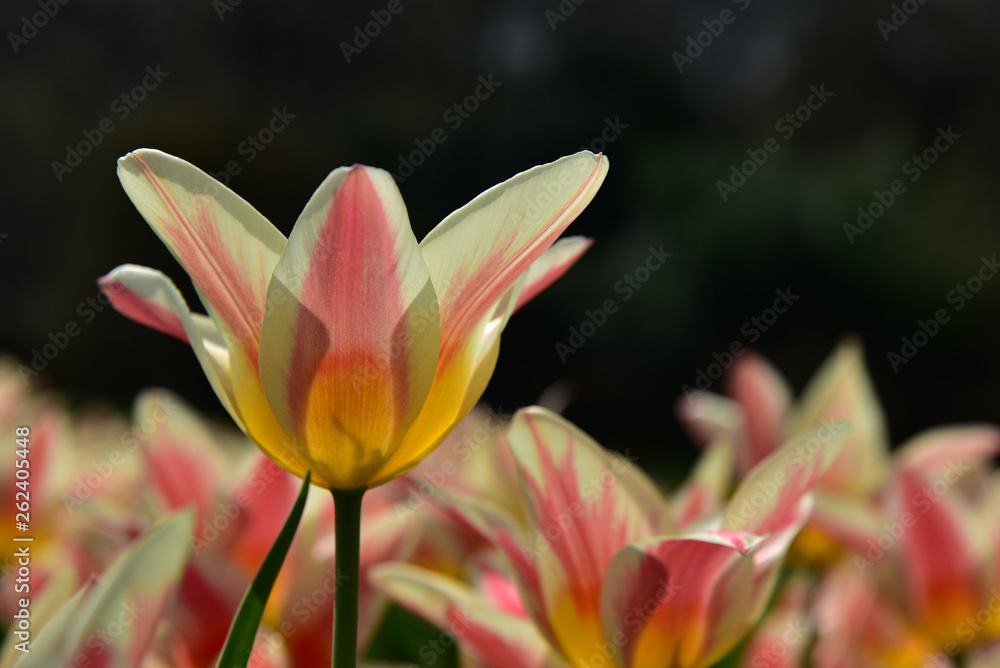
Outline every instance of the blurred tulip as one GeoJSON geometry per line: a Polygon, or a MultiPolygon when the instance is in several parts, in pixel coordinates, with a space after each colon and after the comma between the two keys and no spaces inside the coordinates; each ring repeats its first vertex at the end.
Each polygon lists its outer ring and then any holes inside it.
{"type": "Polygon", "coordinates": [[[855,337],[847,337],[813,376],[797,402],[793,403],[787,382],[767,361],[750,350],[736,358],[726,381],[728,399],[711,393],[689,391],[677,401],[677,413],[693,437],[701,443],[726,442],[733,448],[736,473],[741,476],[785,440],[838,420],[849,423],[852,431],[838,458],[816,485],[814,513],[792,547],[797,560],[814,565],[830,564],[845,550],[858,550],[878,532],[877,512],[873,508],[874,497],[887,480],[890,463],[887,432],[881,407],[865,365],[861,344],[855,337]]]}
{"type": "MultiPolygon", "coordinates": [[[[162,390],[149,390],[136,399],[134,423],[152,425],[141,449],[148,495],[152,498],[154,516],[192,507],[196,516],[190,541],[192,556],[180,582],[176,605],[163,616],[163,628],[150,660],[186,668],[213,668],[241,598],[281,528],[300,488],[295,479],[237,434],[213,428],[177,396],[162,390]],[[169,407],[169,418],[149,422],[165,406],[169,407]]],[[[329,633],[333,620],[332,594],[341,581],[333,566],[333,509],[325,499],[312,496],[269,601],[257,645],[262,666],[330,665],[329,633]]],[[[373,490],[366,499],[361,544],[362,581],[374,564],[408,558],[418,537],[392,513],[388,486],[373,490]]],[[[385,597],[362,582],[359,642],[364,649],[385,609],[385,597]]]]}
{"type": "Polygon", "coordinates": [[[741,661],[742,668],[799,668],[806,664],[805,658],[812,643],[814,631],[814,623],[809,614],[809,596],[812,583],[800,576],[790,580],[777,597],[772,607],[748,642],[741,661]]]}
{"type": "Polygon", "coordinates": [[[848,430],[836,424],[825,433],[791,441],[754,468],[724,510],[682,534],[674,533],[672,514],[651,481],[626,457],[610,453],[568,422],[542,408],[518,411],[507,434],[517,465],[525,523],[489,504],[457,502],[455,509],[494,543],[510,575],[508,579],[487,566],[479,568],[476,589],[446,576],[409,565],[386,565],[373,570],[374,582],[396,600],[439,626],[452,629],[467,656],[478,666],[591,666],[600,663],[626,668],[707,666],[724,656],[760,617],[772,592],[785,551],[808,516],[812,487],[837,455],[848,430]]]}
{"type": "MultiPolygon", "coordinates": [[[[138,668],[149,646],[161,615],[168,605],[188,554],[192,519],[188,513],[182,513],[151,529],[146,536],[123,552],[99,579],[84,587],[49,618],[43,628],[32,627],[30,640],[26,645],[26,652],[14,665],[18,668],[51,668],[55,666],[84,666],[114,668],[138,668]]],[[[18,643],[15,634],[8,634],[7,643],[18,643]]]]}
{"type": "MultiPolygon", "coordinates": [[[[71,413],[55,393],[30,390],[18,377],[16,362],[0,358],[0,429],[13,436],[17,427],[29,429],[23,456],[14,452],[0,463],[0,491],[9,499],[0,515],[0,537],[10,546],[15,536],[31,536],[31,595],[36,598],[57,578],[65,581],[72,590],[84,584],[90,573],[101,571],[144,526],[134,515],[135,508],[126,509],[120,498],[135,495],[137,462],[127,462],[119,441],[129,432],[125,421],[118,416],[96,408],[71,413]],[[16,502],[28,502],[29,530],[24,533],[16,530],[16,502]],[[122,457],[117,468],[108,459],[115,450],[122,457]]],[[[0,563],[0,610],[6,619],[18,609],[17,601],[25,592],[16,592],[12,577],[17,571],[17,559],[8,553],[0,563]]]]}
{"type": "Polygon", "coordinates": [[[889,481],[880,499],[881,531],[866,547],[828,575],[821,588],[817,615],[819,636],[814,658],[817,666],[831,668],[840,666],[918,668],[928,665],[951,666],[961,655],[982,666],[1000,640],[1000,523],[996,511],[1000,504],[1000,475],[988,462],[1000,452],[1000,428],[984,425],[934,428],[914,437],[898,449],[889,481]]]}

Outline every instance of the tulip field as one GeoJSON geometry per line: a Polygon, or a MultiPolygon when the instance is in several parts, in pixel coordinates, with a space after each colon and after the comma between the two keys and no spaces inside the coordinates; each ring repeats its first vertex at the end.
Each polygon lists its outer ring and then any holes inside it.
{"type": "Polygon", "coordinates": [[[1000,233],[997,9],[987,3],[738,0],[600,3],[596,0],[310,3],[11,0],[1,9],[7,51],[0,73],[4,214],[0,220],[0,626],[0,668],[1000,668],[1000,331],[1000,233]]]}

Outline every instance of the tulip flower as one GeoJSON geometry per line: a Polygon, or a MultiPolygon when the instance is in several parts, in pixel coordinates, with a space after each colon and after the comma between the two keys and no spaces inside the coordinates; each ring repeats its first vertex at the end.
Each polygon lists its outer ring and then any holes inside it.
{"type": "MultiPolygon", "coordinates": [[[[126,421],[94,407],[71,413],[57,394],[26,388],[18,372],[18,362],[0,357],[0,430],[13,435],[18,427],[28,427],[27,441],[0,464],[0,490],[9,500],[0,511],[0,537],[7,545],[17,545],[11,540],[24,535],[15,525],[27,502],[30,518],[31,558],[31,594],[37,598],[57,578],[67,580],[70,593],[85,582],[89,574],[102,571],[140,528],[133,517],[134,505],[127,508],[119,499],[136,497],[134,470],[138,470],[122,447],[122,436],[130,436],[126,421]]],[[[15,590],[19,562],[13,551],[0,556],[0,618],[10,621],[25,593],[15,590]]]]}
{"type": "Polygon", "coordinates": [[[520,507],[514,458],[504,436],[508,419],[490,410],[477,406],[451,433],[431,455],[406,474],[378,490],[388,492],[382,498],[391,502],[391,510],[398,524],[405,525],[407,533],[417,534],[418,540],[409,562],[446,574],[458,577],[467,570],[469,563],[493,551],[490,542],[451,509],[456,499],[474,499],[479,503],[493,504],[515,515],[520,507]]]}
{"type": "Polygon", "coordinates": [[[674,530],[672,514],[651,481],[628,458],[607,452],[584,433],[550,411],[532,407],[516,414],[507,435],[517,464],[525,523],[493,504],[462,502],[453,509],[492,540],[510,572],[507,580],[488,568],[478,571],[476,589],[442,574],[410,565],[390,565],[374,568],[372,578],[390,596],[435,624],[452,630],[466,655],[479,666],[581,667],[602,665],[626,668],[703,667],[723,657],[761,616],[774,587],[785,552],[811,510],[809,491],[837,455],[848,430],[840,423],[824,434],[791,441],[753,468],[723,512],[681,533],[674,530]]]}
{"type": "Polygon", "coordinates": [[[767,361],[751,351],[737,357],[726,380],[727,398],[710,393],[689,391],[676,402],[678,415],[694,439],[705,444],[723,440],[734,450],[733,456],[738,475],[743,475],[784,441],[834,420],[842,420],[851,424],[851,433],[840,455],[816,486],[814,513],[797,539],[792,551],[797,560],[816,565],[831,564],[846,549],[858,550],[878,532],[877,514],[872,507],[873,498],[886,482],[889,468],[888,437],[882,410],[867,370],[860,341],[848,336],[814,374],[798,401],[793,403],[787,382],[767,361]]]}
{"type": "MultiPolygon", "coordinates": [[[[188,555],[192,521],[190,513],[180,513],[153,528],[140,540],[121,553],[100,578],[85,586],[60,607],[48,599],[60,593],[55,589],[46,592],[38,606],[45,609],[44,620],[32,616],[30,640],[16,665],[22,668],[51,668],[55,666],[77,666],[138,668],[152,641],[159,620],[168,606],[188,555]],[[57,607],[58,611],[50,615],[51,607],[57,607]],[[44,628],[35,626],[44,621],[44,628]]],[[[8,642],[17,642],[11,633],[8,642]]]]}
{"type": "Polygon", "coordinates": [[[334,665],[352,665],[356,659],[360,517],[363,492],[402,475],[429,454],[476,403],[488,383],[498,355],[499,337],[513,311],[557,278],[588,248],[589,240],[574,238],[554,242],[591,200],[607,174],[607,159],[586,151],[528,170],[485,192],[444,219],[418,245],[398,188],[389,172],[359,165],[334,169],[306,204],[288,239],[240,197],[191,164],[158,151],[140,150],[119,159],[118,175],[128,196],[192,279],[208,315],[192,314],[175,286],[160,272],[126,264],[99,280],[102,289],[116,309],[135,320],[189,342],[221,402],[248,437],[284,468],[334,491],[337,558],[350,583],[337,589],[334,665]]]}
{"type": "Polygon", "coordinates": [[[301,477],[308,467],[316,484],[337,489],[372,488],[402,474],[428,454],[476,403],[491,375],[497,355],[500,334],[521,295],[532,296],[561,275],[590,244],[576,237],[544,253],[593,197],[607,172],[607,158],[585,151],[527,171],[487,191],[447,217],[418,244],[396,184],[386,171],[357,165],[333,171],[309,200],[288,238],[237,195],[188,162],[154,150],[138,150],[119,160],[118,177],[133,203],[191,277],[209,316],[191,314],[175,286],[158,271],[131,265],[121,266],[99,281],[105,294],[123,315],[189,342],[224,406],[250,438],[284,468],[301,477]]]}
{"type": "Polygon", "coordinates": [[[881,502],[881,533],[867,544],[865,551],[846,560],[828,575],[820,589],[817,618],[819,635],[813,664],[822,667],[852,665],[864,668],[888,665],[904,668],[956,665],[950,660],[962,654],[972,666],[1000,644],[1000,591],[997,586],[997,551],[1000,546],[1000,522],[995,511],[1000,500],[1000,475],[988,462],[1000,452],[1000,429],[986,424],[932,428],[900,446],[881,502]]]}
{"type": "Polygon", "coordinates": [[[803,659],[813,639],[814,625],[808,613],[808,598],[812,582],[801,576],[793,576],[775,599],[773,606],[746,645],[740,664],[743,668],[799,668],[804,665],[803,659]]]}

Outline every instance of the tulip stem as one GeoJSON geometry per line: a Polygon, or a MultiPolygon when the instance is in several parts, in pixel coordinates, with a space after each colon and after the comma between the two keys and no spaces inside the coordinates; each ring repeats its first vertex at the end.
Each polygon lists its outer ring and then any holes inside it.
{"type": "Polygon", "coordinates": [[[359,607],[360,551],[360,539],[362,498],[366,489],[332,490],[335,509],[335,568],[336,578],[332,662],[333,668],[356,668],[359,607]]]}

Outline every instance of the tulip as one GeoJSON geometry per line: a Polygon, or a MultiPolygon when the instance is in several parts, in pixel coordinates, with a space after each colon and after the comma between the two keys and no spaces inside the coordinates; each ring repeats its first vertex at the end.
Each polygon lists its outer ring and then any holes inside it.
{"type": "Polygon", "coordinates": [[[839,456],[817,485],[814,495],[814,513],[791,550],[796,561],[817,565],[829,565],[847,549],[859,550],[878,533],[877,515],[872,506],[872,499],[886,482],[890,463],[887,431],[880,403],[865,364],[862,346],[856,337],[846,337],[816,372],[799,398],[793,403],[787,382],[768,362],[749,350],[736,359],[726,381],[727,398],[708,393],[690,393],[676,402],[678,415],[694,438],[705,443],[726,442],[733,450],[736,471],[740,476],[773,451],[785,440],[838,419],[850,423],[851,433],[839,456]]]}
{"type": "Polygon", "coordinates": [[[498,355],[499,337],[513,311],[565,272],[589,246],[589,239],[555,240],[592,199],[607,173],[607,159],[586,151],[528,170],[485,192],[444,219],[418,245],[398,188],[389,172],[359,165],[334,169],[306,204],[288,239],[240,197],[189,163],[158,151],[139,150],[120,159],[117,173],[128,196],[192,279],[208,315],[192,314],[175,286],[160,272],[126,264],[100,280],[101,289],[116,309],[135,320],[188,342],[224,406],[250,439],[282,466],[301,478],[310,470],[314,482],[333,491],[336,514],[337,561],[350,583],[337,589],[334,666],[352,665],[356,659],[360,520],[363,491],[403,475],[430,453],[477,402],[489,381],[498,355]]]}
{"type": "Polygon", "coordinates": [[[118,177],[133,203],[191,277],[209,317],[191,313],[176,287],[158,271],[131,265],[121,266],[99,281],[106,296],[125,316],[189,342],[225,408],[250,438],[282,466],[300,477],[310,467],[315,484],[337,489],[371,488],[403,474],[427,455],[477,402],[491,375],[496,360],[500,334],[521,295],[532,296],[563,273],[589,245],[588,239],[572,238],[545,252],[593,197],[607,172],[607,158],[585,151],[527,171],[487,191],[447,217],[418,244],[412,232],[403,201],[389,172],[357,165],[333,171],[309,200],[287,240],[274,226],[237,195],[189,163],[155,150],[139,150],[119,159],[118,177]]]}
{"type": "Polygon", "coordinates": [[[185,512],[173,516],[154,527],[141,539],[120,554],[99,579],[95,579],[67,600],[59,588],[48,589],[31,611],[31,638],[25,638],[25,653],[16,664],[22,668],[50,668],[56,666],[117,666],[137,668],[152,643],[158,622],[169,605],[188,555],[193,518],[185,512]],[[44,611],[40,619],[36,613],[44,611]]]}
{"type": "Polygon", "coordinates": [[[952,658],[963,655],[967,665],[997,665],[979,662],[1000,644],[1000,598],[997,587],[997,549],[1000,544],[1000,524],[995,513],[1000,496],[1000,477],[991,461],[1000,451],[1000,428],[990,425],[957,425],[928,429],[897,448],[889,481],[882,495],[879,537],[868,542],[867,548],[829,573],[819,591],[818,636],[814,666],[856,665],[864,668],[888,665],[911,668],[930,665],[953,666],[952,658]]]}
{"type": "Polygon", "coordinates": [[[524,522],[492,504],[462,501],[453,509],[490,538],[510,569],[509,581],[486,569],[480,570],[476,589],[441,574],[410,565],[383,565],[371,571],[376,587],[433,623],[452,630],[466,655],[479,666],[583,667],[601,665],[623,668],[703,667],[721,659],[760,618],[774,589],[783,556],[811,510],[810,490],[834,460],[848,431],[843,424],[832,425],[828,432],[791,441],[756,466],[739,487],[721,516],[706,518],[700,525],[678,533],[666,502],[643,472],[628,458],[605,451],[587,435],[552,412],[533,407],[516,413],[507,436],[518,467],[524,522]]]}

